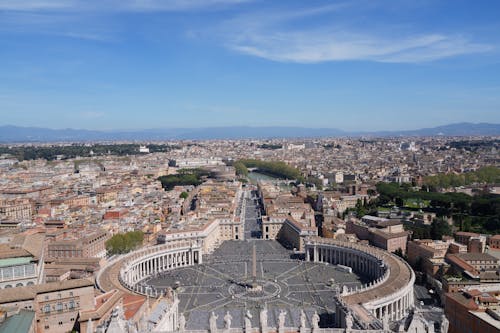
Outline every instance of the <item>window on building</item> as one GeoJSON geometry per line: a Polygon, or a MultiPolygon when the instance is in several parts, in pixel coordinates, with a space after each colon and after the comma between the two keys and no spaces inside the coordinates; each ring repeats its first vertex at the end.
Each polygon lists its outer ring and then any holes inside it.
{"type": "Polygon", "coordinates": [[[58,311],[62,311],[63,309],[63,304],[60,302],[58,302],[56,306],[56,310],[58,311]]]}
{"type": "Polygon", "coordinates": [[[1,271],[3,271],[3,274],[4,278],[8,278],[12,277],[12,268],[8,268],[1,271]]]}
{"type": "Polygon", "coordinates": [[[50,313],[50,304],[49,306],[48,304],[43,307],[43,312],[46,313],[50,313]]]}
{"type": "Polygon", "coordinates": [[[27,265],[26,268],[26,273],[27,275],[31,275],[35,274],[35,265],[31,264],[32,265],[27,265]]]}

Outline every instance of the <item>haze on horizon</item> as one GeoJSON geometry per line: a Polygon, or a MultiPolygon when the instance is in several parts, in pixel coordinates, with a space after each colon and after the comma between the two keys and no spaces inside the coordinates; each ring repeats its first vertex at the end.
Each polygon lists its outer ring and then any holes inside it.
{"type": "Polygon", "coordinates": [[[496,1],[412,1],[408,0],[298,1],[222,0],[125,0],[87,1],[80,0],[20,1],[0,0],[0,125],[96,129],[191,128],[222,126],[293,126],[361,131],[414,129],[463,122],[500,123],[500,19],[500,3],[496,1]]]}

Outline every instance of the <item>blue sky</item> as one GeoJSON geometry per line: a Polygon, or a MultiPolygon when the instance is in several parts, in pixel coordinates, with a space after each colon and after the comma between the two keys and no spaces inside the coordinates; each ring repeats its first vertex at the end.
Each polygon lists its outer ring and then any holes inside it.
{"type": "Polygon", "coordinates": [[[118,129],[229,126],[235,125],[327,127],[351,130],[413,129],[466,121],[500,123],[500,1],[436,0],[271,1],[256,0],[0,0],[0,124],[57,128],[118,129]]]}

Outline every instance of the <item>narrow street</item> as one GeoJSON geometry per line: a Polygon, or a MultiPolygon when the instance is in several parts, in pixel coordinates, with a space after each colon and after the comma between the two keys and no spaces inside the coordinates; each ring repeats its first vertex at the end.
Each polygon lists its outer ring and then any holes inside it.
{"type": "Polygon", "coordinates": [[[245,192],[245,196],[243,206],[244,212],[245,234],[244,239],[250,239],[255,238],[257,239],[262,238],[261,224],[261,220],[258,193],[256,190],[249,190],[245,192]]]}

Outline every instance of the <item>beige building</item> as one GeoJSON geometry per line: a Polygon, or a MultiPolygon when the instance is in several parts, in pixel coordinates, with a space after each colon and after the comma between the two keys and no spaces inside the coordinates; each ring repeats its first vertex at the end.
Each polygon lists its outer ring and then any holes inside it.
{"type": "Polygon", "coordinates": [[[79,257],[90,258],[94,257],[101,258],[105,256],[106,254],[105,242],[110,238],[107,232],[102,230],[89,231],[84,232],[80,231],[75,231],[72,233],[65,232],[65,235],[59,239],[52,241],[47,245],[48,257],[57,258],[75,258],[79,257]]]}
{"type": "Polygon", "coordinates": [[[32,234],[19,234],[13,237],[10,243],[4,244],[0,244],[0,289],[6,289],[38,284],[42,282],[44,269],[44,254],[43,247],[45,234],[39,233],[34,233],[32,234]]]}
{"type": "Polygon", "coordinates": [[[303,198],[299,196],[295,196],[270,183],[260,182],[259,188],[263,202],[266,215],[262,219],[262,235],[263,239],[278,239],[301,251],[304,249],[304,236],[317,236],[317,231],[313,209],[310,205],[305,203],[303,198]]]}
{"type": "MultiPolygon", "coordinates": [[[[426,239],[418,240],[409,241],[407,248],[408,262],[414,266],[421,266],[421,270],[430,276],[435,276],[441,268],[445,266],[445,257],[447,253],[463,253],[467,252],[467,246],[462,244],[456,243],[450,240],[445,241],[426,239]]],[[[445,274],[445,271],[441,272],[445,274]]]]}
{"type": "Polygon", "coordinates": [[[361,221],[351,218],[346,224],[346,233],[351,233],[356,234],[357,237],[362,240],[368,240],[373,245],[391,252],[401,249],[405,254],[408,235],[408,232],[404,230],[403,226],[400,222],[367,215],[362,217],[361,221]]]}
{"type": "Polygon", "coordinates": [[[77,320],[80,311],[90,310],[94,308],[94,281],[89,279],[79,279],[66,281],[55,283],[49,283],[40,285],[0,290],[0,306],[22,308],[35,311],[36,321],[36,332],[41,333],[45,332],[50,333],[64,333],[72,331],[77,320]]]}
{"type": "Polygon", "coordinates": [[[30,200],[26,199],[18,199],[14,200],[0,201],[0,218],[19,220],[30,220],[32,216],[32,204],[30,200]]]}

